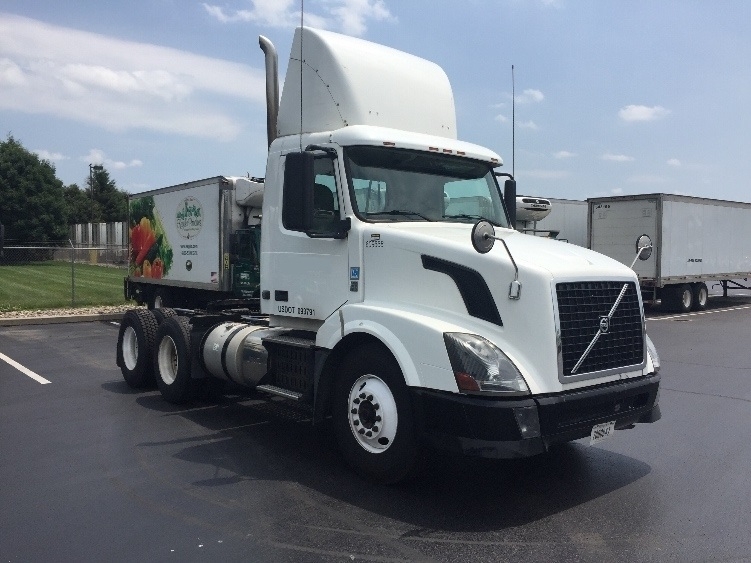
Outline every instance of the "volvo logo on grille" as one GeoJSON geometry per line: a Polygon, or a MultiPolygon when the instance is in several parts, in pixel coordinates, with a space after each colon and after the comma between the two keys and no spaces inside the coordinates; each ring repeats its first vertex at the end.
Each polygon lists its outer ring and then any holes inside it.
{"type": "Polygon", "coordinates": [[[571,371],[571,375],[575,374],[581,366],[592,350],[601,336],[609,331],[611,319],[622,300],[630,284],[626,283],[623,286],[619,294],[607,315],[599,317],[599,328],[589,345],[571,371]]]}

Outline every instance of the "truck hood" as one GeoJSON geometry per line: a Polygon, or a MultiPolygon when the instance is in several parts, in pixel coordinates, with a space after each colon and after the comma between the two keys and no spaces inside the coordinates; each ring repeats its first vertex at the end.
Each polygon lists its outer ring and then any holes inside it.
{"type": "MultiPolygon", "coordinates": [[[[567,242],[531,235],[527,235],[511,229],[497,227],[496,236],[504,240],[520,271],[529,270],[545,272],[552,278],[557,280],[571,278],[581,279],[588,278],[596,279],[635,278],[634,272],[623,264],[606,256],[567,242]]],[[[449,247],[460,246],[470,251],[468,267],[478,260],[508,261],[508,256],[501,242],[497,240],[494,248],[486,255],[477,254],[471,246],[471,233],[473,225],[462,223],[428,223],[416,222],[383,224],[390,230],[401,231],[408,237],[438,239],[444,241],[449,247]]]]}

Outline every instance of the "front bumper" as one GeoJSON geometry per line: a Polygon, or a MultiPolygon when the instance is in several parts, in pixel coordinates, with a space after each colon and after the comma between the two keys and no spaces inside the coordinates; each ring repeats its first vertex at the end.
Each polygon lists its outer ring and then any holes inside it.
{"type": "Polygon", "coordinates": [[[661,416],[657,400],[660,377],[658,373],[642,377],[563,393],[525,397],[496,398],[441,392],[412,387],[412,402],[416,420],[421,421],[418,430],[426,441],[439,449],[474,456],[494,458],[511,458],[526,457],[542,453],[552,444],[571,441],[589,436],[594,425],[615,420],[615,429],[629,428],[635,424],[656,422],[661,416]],[[529,420],[530,411],[536,412],[540,431],[527,428],[523,434],[518,421],[521,410],[525,412],[525,420],[529,420]]]}

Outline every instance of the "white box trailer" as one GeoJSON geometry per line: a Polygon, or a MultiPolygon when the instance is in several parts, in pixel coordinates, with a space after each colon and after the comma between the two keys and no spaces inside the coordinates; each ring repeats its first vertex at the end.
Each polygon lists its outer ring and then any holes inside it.
{"type": "Polygon", "coordinates": [[[720,281],[726,296],[728,287],[749,289],[736,281],[751,276],[751,204],[729,201],[658,193],[639,195],[596,198],[588,198],[588,244],[590,249],[611,257],[625,264],[630,264],[633,259],[637,239],[645,234],[652,240],[653,250],[649,258],[634,265],[646,301],[662,300],[664,307],[680,311],[699,310],[707,307],[707,281],[720,281]]]}
{"type": "Polygon", "coordinates": [[[205,179],[131,195],[129,199],[129,273],[125,281],[125,297],[135,299],[139,304],[147,303],[150,308],[171,307],[194,308],[219,299],[252,299],[257,297],[259,278],[258,250],[260,235],[259,215],[263,192],[262,179],[217,176],[205,179]]]}
{"type": "Polygon", "coordinates": [[[586,201],[562,199],[556,198],[547,198],[551,205],[551,211],[549,215],[537,223],[537,228],[540,229],[558,232],[557,239],[587,248],[587,227],[588,205],[586,201]]]}

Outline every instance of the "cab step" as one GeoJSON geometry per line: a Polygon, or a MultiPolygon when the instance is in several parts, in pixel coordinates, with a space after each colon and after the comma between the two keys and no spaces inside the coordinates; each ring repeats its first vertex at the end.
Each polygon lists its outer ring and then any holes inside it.
{"type": "Polygon", "coordinates": [[[298,392],[287,389],[282,388],[274,385],[265,384],[256,386],[256,389],[267,393],[279,396],[284,398],[293,400],[297,401],[302,398],[303,394],[298,392]]]}

